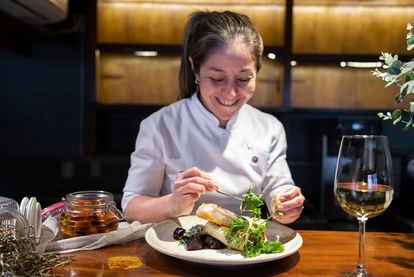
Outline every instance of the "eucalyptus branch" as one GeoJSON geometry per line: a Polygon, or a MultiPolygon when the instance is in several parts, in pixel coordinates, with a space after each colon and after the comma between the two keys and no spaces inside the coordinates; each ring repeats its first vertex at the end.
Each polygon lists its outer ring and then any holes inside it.
{"type": "MultiPolygon", "coordinates": [[[[385,87],[395,85],[400,87],[399,94],[394,98],[395,105],[405,101],[405,97],[410,94],[414,94],[414,60],[405,63],[399,60],[398,55],[393,55],[389,53],[383,53],[379,58],[384,64],[381,69],[376,68],[372,73],[375,76],[386,82],[385,87]]],[[[414,128],[414,101],[412,98],[407,109],[396,109],[392,112],[379,112],[378,116],[384,120],[392,120],[393,124],[395,125],[399,123],[405,124],[403,130],[407,131],[414,128]]],[[[408,32],[406,37],[407,49],[409,51],[414,48],[414,34],[412,33],[413,27],[409,22],[407,28],[408,32]]]]}

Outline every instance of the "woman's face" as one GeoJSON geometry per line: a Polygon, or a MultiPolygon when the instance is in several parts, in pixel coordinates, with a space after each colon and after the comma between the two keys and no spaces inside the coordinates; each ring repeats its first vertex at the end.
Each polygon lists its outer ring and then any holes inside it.
{"type": "Polygon", "coordinates": [[[255,90],[256,80],[256,63],[249,50],[244,46],[234,42],[230,44],[225,48],[219,50],[212,53],[200,66],[199,74],[196,74],[196,77],[199,82],[201,101],[208,110],[217,117],[220,123],[220,127],[225,128],[227,123],[232,116],[239,111],[242,106],[251,98],[255,90]]]}

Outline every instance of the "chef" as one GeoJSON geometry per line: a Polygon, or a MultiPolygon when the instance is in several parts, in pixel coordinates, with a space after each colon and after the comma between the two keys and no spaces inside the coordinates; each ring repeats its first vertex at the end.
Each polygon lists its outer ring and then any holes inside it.
{"type": "Polygon", "coordinates": [[[135,149],[131,156],[131,164],[123,191],[122,208],[128,221],[157,222],[193,213],[202,202],[215,203],[236,213],[240,212],[240,200],[218,194],[217,189],[237,197],[250,190],[262,194],[269,212],[276,210],[283,212],[283,216],[274,215],[274,219],[285,224],[295,221],[301,214],[305,199],[299,187],[294,184],[286,159],[287,142],[284,127],[278,119],[253,107],[247,103],[255,92],[257,74],[261,67],[263,44],[260,34],[247,16],[230,11],[220,12],[199,11],[191,15],[185,29],[183,50],[180,69],[180,100],[161,109],[142,121],[136,141],[135,149]]]}

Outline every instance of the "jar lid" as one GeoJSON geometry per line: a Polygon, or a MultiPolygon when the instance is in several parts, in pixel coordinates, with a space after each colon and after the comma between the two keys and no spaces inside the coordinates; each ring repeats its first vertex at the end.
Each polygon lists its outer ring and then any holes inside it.
{"type": "Polygon", "coordinates": [[[107,203],[115,204],[114,199],[112,193],[104,191],[95,191],[89,190],[91,191],[82,191],[74,192],[70,193],[65,196],[64,201],[65,205],[68,205],[72,203],[81,203],[83,207],[84,206],[92,205],[93,206],[103,204],[109,204],[107,203]]]}
{"type": "Polygon", "coordinates": [[[66,200],[71,199],[92,199],[101,198],[111,200],[113,200],[113,196],[112,193],[104,191],[92,190],[88,191],[83,191],[73,192],[66,195],[65,198],[66,200]]]}

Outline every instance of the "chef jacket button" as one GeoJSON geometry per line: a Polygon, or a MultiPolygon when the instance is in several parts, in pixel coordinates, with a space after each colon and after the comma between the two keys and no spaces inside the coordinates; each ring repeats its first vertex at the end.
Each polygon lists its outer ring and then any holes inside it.
{"type": "Polygon", "coordinates": [[[253,156],[251,160],[253,163],[257,163],[259,159],[257,156],[253,156]]]}
{"type": "Polygon", "coordinates": [[[247,146],[248,151],[249,150],[253,149],[252,148],[252,147],[249,143],[247,146]]]}

